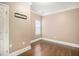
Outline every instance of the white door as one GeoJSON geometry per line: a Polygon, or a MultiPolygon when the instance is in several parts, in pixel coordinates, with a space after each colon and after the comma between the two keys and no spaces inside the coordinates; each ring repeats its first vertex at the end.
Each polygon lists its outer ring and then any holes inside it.
{"type": "Polygon", "coordinates": [[[8,55],[9,53],[9,10],[8,6],[0,3],[0,55],[8,55]]]}

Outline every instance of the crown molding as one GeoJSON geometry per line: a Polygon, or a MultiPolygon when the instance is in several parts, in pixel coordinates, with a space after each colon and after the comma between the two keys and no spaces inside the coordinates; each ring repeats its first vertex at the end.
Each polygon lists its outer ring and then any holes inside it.
{"type": "Polygon", "coordinates": [[[43,13],[45,14],[35,11],[32,10],[30,11],[41,16],[48,16],[49,15],[58,13],[70,10],[74,9],[79,8],[79,6],[74,6],[76,7],[70,7],[63,9],[56,11],[52,12],[54,11],[46,13],[43,13]]]}
{"type": "Polygon", "coordinates": [[[71,7],[60,10],[54,12],[50,12],[42,14],[42,16],[48,16],[49,15],[58,13],[70,10],[74,9],[79,8],[79,6],[74,6],[76,7],[71,7]]]}
{"type": "Polygon", "coordinates": [[[42,13],[35,11],[32,10],[30,11],[38,15],[42,16],[42,13]]]}
{"type": "Polygon", "coordinates": [[[28,2],[29,5],[32,5],[32,2],[28,2]]]}

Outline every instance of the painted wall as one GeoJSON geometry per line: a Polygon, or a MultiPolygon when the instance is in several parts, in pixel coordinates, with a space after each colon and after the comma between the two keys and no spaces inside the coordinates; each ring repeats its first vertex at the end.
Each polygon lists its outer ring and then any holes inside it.
{"type": "Polygon", "coordinates": [[[9,36],[10,40],[10,53],[14,52],[15,51],[19,50],[28,46],[29,46],[32,38],[31,35],[32,37],[31,30],[31,26],[30,13],[30,5],[27,3],[22,2],[16,3],[18,2],[12,3],[7,3],[9,2],[5,3],[6,4],[10,5],[9,6],[9,11],[10,15],[9,13],[10,23],[10,29],[9,27],[10,31],[10,38],[9,36]],[[14,14],[15,12],[20,13],[26,15],[27,15],[27,19],[26,20],[14,17],[14,14]]]}
{"type": "MultiPolygon", "coordinates": [[[[35,35],[35,21],[38,20],[41,22],[41,27],[42,25],[42,16],[41,16],[37,14],[32,11],[31,10],[31,15],[30,19],[31,17],[32,28],[31,26],[32,32],[32,39],[36,39],[41,37],[42,35],[43,34],[35,35]]],[[[42,31],[42,28],[41,29],[42,31]]]]}
{"type": "Polygon", "coordinates": [[[42,19],[42,34],[44,38],[47,38],[57,40],[68,42],[79,44],[79,8],[75,9],[74,9],[62,12],[54,14],[48,15],[49,16],[44,16],[42,19]]]}

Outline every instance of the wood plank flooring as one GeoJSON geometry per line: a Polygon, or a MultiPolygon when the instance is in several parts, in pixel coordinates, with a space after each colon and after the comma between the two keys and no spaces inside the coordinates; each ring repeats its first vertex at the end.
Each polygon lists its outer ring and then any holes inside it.
{"type": "Polygon", "coordinates": [[[63,45],[50,42],[42,40],[38,41],[34,43],[31,44],[32,49],[20,55],[21,56],[79,56],[79,49],[77,48],[75,48],[63,45]]]}

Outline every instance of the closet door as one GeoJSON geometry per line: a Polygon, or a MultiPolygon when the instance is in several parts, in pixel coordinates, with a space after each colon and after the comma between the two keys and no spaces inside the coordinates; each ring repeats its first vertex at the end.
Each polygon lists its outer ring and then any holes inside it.
{"type": "Polygon", "coordinates": [[[8,55],[9,53],[9,7],[7,5],[3,4],[0,3],[0,55],[8,55]]]}

